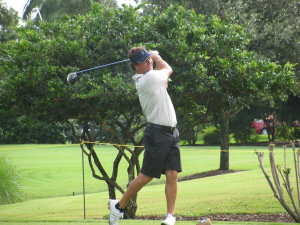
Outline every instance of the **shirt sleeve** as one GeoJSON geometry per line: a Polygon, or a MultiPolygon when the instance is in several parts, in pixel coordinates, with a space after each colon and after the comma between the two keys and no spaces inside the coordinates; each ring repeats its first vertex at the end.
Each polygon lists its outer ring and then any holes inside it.
{"type": "Polygon", "coordinates": [[[153,70],[149,72],[148,73],[149,79],[150,81],[151,89],[155,92],[161,88],[163,86],[164,88],[164,84],[168,81],[168,74],[160,70],[153,70]]]}

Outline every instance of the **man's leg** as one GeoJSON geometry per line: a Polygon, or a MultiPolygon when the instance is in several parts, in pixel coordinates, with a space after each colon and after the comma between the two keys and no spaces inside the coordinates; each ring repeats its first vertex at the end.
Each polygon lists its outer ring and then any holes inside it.
{"type": "Polygon", "coordinates": [[[110,199],[108,203],[108,207],[110,211],[109,218],[108,216],[108,221],[110,225],[118,225],[118,223],[119,219],[123,216],[124,210],[129,200],[135,195],[136,195],[139,190],[149,182],[153,179],[153,178],[140,173],[131,183],[126,191],[120,201],[110,199]]]}
{"type": "Polygon", "coordinates": [[[174,170],[166,170],[165,173],[166,177],[166,181],[165,192],[167,203],[167,209],[170,214],[174,215],[175,207],[175,203],[177,195],[177,188],[178,172],[174,170]]]}
{"type": "Polygon", "coordinates": [[[119,202],[119,205],[124,209],[126,206],[129,200],[138,193],[141,189],[143,187],[153,179],[154,178],[145,175],[141,173],[130,183],[130,184],[128,188],[122,197],[119,202]]]}

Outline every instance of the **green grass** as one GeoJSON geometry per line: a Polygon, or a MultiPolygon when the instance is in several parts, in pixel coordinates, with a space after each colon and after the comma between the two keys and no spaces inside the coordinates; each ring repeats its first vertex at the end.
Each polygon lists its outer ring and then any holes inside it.
{"type": "Polygon", "coordinates": [[[24,198],[22,194],[23,192],[20,187],[21,186],[20,181],[20,176],[14,164],[11,160],[0,153],[0,204],[6,204],[15,203],[20,201],[24,198]]]}
{"type": "MultiPolygon", "coordinates": [[[[58,224],[65,224],[70,221],[75,224],[82,224],[83,212],[82,179],[81,148],[77,145],[0,145],[0,152],[7,155],[16,163],[24,178],[25,191],[27,195],[27,201],[20,203],[0,206],[0,220],[5,224],[22,224],[28,221],[32,221],[25,224],[51,224],[51,220],[58,224]]],[[[244,170],[242,172],[181,182],[178,185],[178,196],[176,206],[176,213],[182,215],[204,216],[210,214],[228,214],[239,213],[243,214],[260,213],[286,213],[274,197],[259,167],[257,156],[253,153],[254,148],[267,152],[267,147],[230,147],[230,168],[236,170],[244,170]]],[[[108,223],[103,219],[109,212],[107,208],[108,195],[105,182],[93,179],[85,156],[86,209],[87,220],[83,224],[108,223]]],[[[184,172],[180,173],[180,177],[211,170],[218,169],[220,156],[219,147],[210,146],[200,147],[181,147],[183,167],[184,172]]],[[[137,215],[161,215],[165,214],[166,203],[164,193],[164,178],[160,180],[155,179],[148,185],[141,190],[138,196],[138,208],[137,215]]],[[[112,163],[117,152],[113,146],[96,146],[96,150],[109,175],[112,169],[112,163]]],[[[118,181],[125,190],[127,180],[126,171],[126,164],[123,160],[120,165],[120,172],[118,176],[118,181]]],[[[278,164],[283,164],[283,155],[282,148],[277,148],[275,156],[278,164]]],[[[289,167],[294,165],[290,148],[287,159],[289,167]]],[[[265,154],[265,166],[270,174],[268,154],[265,154]]],[[[242,224],[231,222],[214,222],[214,224],[242,224]]],[[[180,221],[175,224],[197,224],[194,222],[188,222],[180,221]]],[[[137,221],[124,221],[119,224],[133,224],[137,221]]],[[[151,221],[139,221],[138,224],[151,224],[151,221]]],[[[268,224],[266,223],[251,223],[245,222],[244,224],[268,224]]],[[[117,198],[121,197],[119,192],[117,198]]]]}

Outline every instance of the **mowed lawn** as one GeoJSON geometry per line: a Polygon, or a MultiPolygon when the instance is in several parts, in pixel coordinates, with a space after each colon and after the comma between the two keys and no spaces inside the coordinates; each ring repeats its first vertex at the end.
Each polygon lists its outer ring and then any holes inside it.
{"type": "MultiPolygon", "coordinates": [[[[5,154],[16,164],[23,178],[24,190],[28,198],[21,203],[0,206],[0,222],[8,225],[19,224],[31,221],[27,224],[108,224],[105,219],[109,212],[107,208],[108,194],[105,182],[93,179],[86,157],[84,157],[84,167],[86,198],[86,220],[83,220],[83,204],[82,185],[83,181],[82,160],[82,153],[79,145],[0,145],[0,154],[5,154]]],[[[176,215],[195,216],[201,217],[212,214],[226,214],[285,213],[285,211],[275,198],[262,173],[254,149],[265,152],[265,158],[264,163],[270,176],[268,152],[267,147],[236,147],[230,147],[230,169],[242,171],[240,172],[180,182],[178,186],[178,196],[176,206],[176,215]]],[[[218,146],[181,147],[183,170],[180,177],[217,169],[219,168],[220,151],[218,146]]],[[[138,194],[138,208],[137,215],[161,215],[166,214],[166,205],[164,193],[164,177],[160,180],[155,179],[138,194]]],[[[100,146],[95,146],[96,151],[108,174],[112,172],[113,161],[118,151],[112,146],[100,146]]],[[[125,189],[127,184],[126,163],[124,159],[120,165],[120,170],[117,182],[125,189]]],[[[283,165],[283,148],[277,147],[275,151],[276,163],[283,165]]],[[[159,221],[129,221],[123,220],[119,224],[159,224],[159,221]]],[[[288,148],[287,161],[288,166],[292,168],[292,176],[294,175],[292,151],[288,148]]],[[[269,223],[233,222],[220,222],[215,220],[213,224],[267,224],[269,223]]],[[[196,224],[196,221],[180,221],[175,224],[196,224]]],[[[121,194],[117,193],[119,199],[121,194]]]]}

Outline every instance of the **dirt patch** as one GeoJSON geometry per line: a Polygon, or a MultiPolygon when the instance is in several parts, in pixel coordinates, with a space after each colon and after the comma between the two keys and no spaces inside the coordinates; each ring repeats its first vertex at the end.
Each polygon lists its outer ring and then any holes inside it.
{"type": "Polygon", "coordinates": [[[268,141],[264,142],[258,142],[246,143],[242,143],[230,144],[230,146],[269,146],[271,144],[275,144],[276,147],[281,147],[285,145],[288,147],[291,147],[291,145],[290,141],[268,141]]]}
{"type": "Polygon", "coordinates": [[[208,215],[204,217],[209,218],[212,220],[219,221],[246,221],[265,222],[269,222],[288,223],[293,223],[294,221],[292,217],[290,215],[286,214],[225,214],[221,215],[208,215]]]}
{"type": "Polygon", "coordinates": [[[189,176],[183,177],[178,179],[178,182],[185,181],[189,180],[202,178],[214,176],[226,174],[240,172],[239,170],[214,170],[210,171],[201,173],[194,174],[189,176]]]}
{"type": "MultiPolygon", "coordinates": [[[[291,216],[287,214],[221,214],[219,215],[207,215],[199,217],[184,216],[180,215],[176,215],[176,220],[181,221],[196,221],[207,218],[210,218],[212,222],[215,221],[241,221],[262,222],[267,222],[288,223],[294,223],[294,222],[291,216]]],[[[149,216],[140,216],[136,217],[136,219],[149,220],[163,220],[164,218],[163,216],[159,216],[151,215],[149,216]]]]}
{"type": "MultiPolygon", "coordinates": [[[[290,141],[266,141],[262,142],[255,142],[239,143],[229,143],[229,146],[264,146],[268,147],[271,144],[275,144],[275,146],[280,147],[281,147],[285,145],[289,147],[291,147],[290,141]]],[[[218,146],[219,148],[220,144],[216,145],[217,144],[212,145],[206,144],[195,144],[193,145],[181,145],[184,146],[218,146]]]]}

